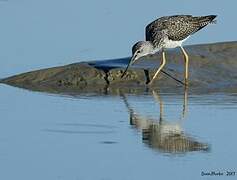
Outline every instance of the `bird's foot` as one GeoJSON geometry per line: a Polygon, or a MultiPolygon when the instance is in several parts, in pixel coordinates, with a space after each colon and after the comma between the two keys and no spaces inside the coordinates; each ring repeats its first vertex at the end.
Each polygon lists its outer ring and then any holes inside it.
{"type": "Polygon", "coordinates": [[[150,81],[146,83],[146,85],[151,86],[153,83],[154,79],[150,80],[150,81]]]}

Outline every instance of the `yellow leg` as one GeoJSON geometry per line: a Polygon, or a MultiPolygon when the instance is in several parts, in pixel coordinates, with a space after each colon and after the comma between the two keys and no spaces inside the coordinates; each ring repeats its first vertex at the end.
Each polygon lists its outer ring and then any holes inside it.
{"type": "Polygon", "coordinates": [[[154,96],[155,100],[159,102],[160,108],[160,123],[162,121],[163,117],[163,103],[161,98],[160,95],[153,90],[152,92],[153,94],[153,98],[154,96]]]}
{"type": "Polygon", "coordinates": [[[188,69],[189,59],[188,55],[182,46],[180,46],[181,49],[184,56],[185,64],[185,73],[184,78],[186,86],[188,83],[188,69]]]}
{"type": "Polygon", "coordinates": [[[165,51],[162,51],[162,62],[160,66],[153,77],[149,83],[150,85],[156,77],[164,66],[166,62],[165,53],[165,51]]]}
{"type": "Polygon", "coordinates": [[[184,119],[187,113],[187,108],[188,94],[188,88],[186,85],[184,88],[183,104],[183,114],[182,118],[184,119]]]}

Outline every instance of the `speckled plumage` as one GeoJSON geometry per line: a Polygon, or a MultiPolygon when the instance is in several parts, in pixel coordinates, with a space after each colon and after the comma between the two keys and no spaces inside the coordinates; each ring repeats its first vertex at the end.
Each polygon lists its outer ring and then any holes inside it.
{"type": "Polygon", "coordinates": [[[152,22],[146,26],[146,41],[140,41],[135,44],[132,49],[132,53],[133,55],[121,77],[123,77],[127,71],[130,65],[140,58],[150,54],[154,54],[162,50],[162,57],[161,64],[149,83],[151,84],[156,77],[165,65],[166,64],[165,51],[166,48],[173,48],[180,47],[181,51],[184,56],[185,63],[184,84],[187,85],[188,81],[188,69],[189,59],[188,55],[182,46],[182,44],[187,38],[207,25],[215,22],[216,15],[202,16],[195,17],[190,15],[176,15],[172,16],[165,16],[158,19],[152,22]]]}
{"type": "Polygon", "coordinates": [[[196,17],[189,15],[175,15],[173,16],[165,16],[157,19],[146,26],[146,41],[151,41],[155,48],[159,47],[163,47],[165,42],[164,43],[165,38],[168,38],[168,40],[175,41],[181,41],[198,31],[210,23],[214,22],[213,20],[215,19],[216,15],[203,16],[196,17]]]}

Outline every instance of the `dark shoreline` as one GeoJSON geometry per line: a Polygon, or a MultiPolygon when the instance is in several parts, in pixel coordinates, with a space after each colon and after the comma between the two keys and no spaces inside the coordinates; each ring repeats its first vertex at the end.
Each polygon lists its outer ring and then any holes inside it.
{"type": "MultiPolygon", "coordinates": [[[[0,82],[6,84],[35,91],[40,91],[54,93],[75,92],[79,93],[88,92],[100,92],[108,90],[119,89],[144,91],[148,88],[156,88],[170,90],[183,89],[183,85],[163,73],[161,73],[151,86],[148,87],[146,84],[148,80],[154,73],[160,62],[160,55],[150,57],[146,57],[130,68],[124,78],[120,77],[130,58],[125,58],[109,60],[81,62],[62,66],[43,69],[20,74],[3,79],[0,82]]],[[[220,43],[199,45],[193,45],[185,47],[190,57],[190,71],[189,88],[192,89],[206,92],[214,90],[226,91],[230,91],[234,92],[237,88],[237,42],[224,42],[220,43]]],[[[167,52],[167,64],[163,70],[179,80],[183,80],[183,72],[184,60],[178,48],[167,52]]]]}

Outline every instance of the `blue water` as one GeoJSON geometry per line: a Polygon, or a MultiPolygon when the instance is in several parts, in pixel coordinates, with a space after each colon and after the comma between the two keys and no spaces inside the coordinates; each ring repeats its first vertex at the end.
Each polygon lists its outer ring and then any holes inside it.
{"type": "Polygon", "coordinates": [[[223,41],[232,41],[237,39],[236,32],[235,18],[234,14],[237,4],[236,0],[221,1],[207,0],[205,2],[194,0],[182,0],[182,2],[170,0],[161,1],[155,0],[138,1],[134,0],[123,0],[117,1],[101,0],[99,1],[93,0],[12,0],[2,0],[0,3],[0,20],[1,24],[0,33],[0,47],[1,51],[0,56],[1,61],[0,72],[0,78],[35,69],[66,64],[79,61],[113,59],[131,56],[131,48],[134,43],[140,40],[144,39],[144,27],[156,18],[167,15],[180,14],[206,15],[211,14],[218,14],[217,24],[208,26],[190,38],[184,43],[185,45],[203,43],[209,43],[223,41]]]}
{"type": "MultiPolygon", "coordinates": [[[[237,134],[236,129],[237,95],[233,94],[212,93],[208,95],[189,94],[185,102],[183,93],[162,94],[157,91],[160,101],[152,92],[141,95],[127,94],[96,96],[85,95],[74,97],[39,93],[11,87],[6,85],[0,85],[0,112],[1,116],[0,125],[0,179],[10,180],[15,179],[77,179],[81,180],[100,179],[121,179],[125,180],[136,179],[178,179],[204,179],[208,176],[201,176],[201,172],[218,171],[236,171],[237,164],[235,159],[236,155],[237,145],[235,138],[237,134]],[[146,142],[143,136],[148,124],[159,125],[160,109],[162,113],[162,121],[169,125],[176,124],[169,129],[178,125],[185,136],[205,145],[206,149],[193,151],[177,152],[167,151],[154,145],[158,141],[159,135],[150,144],[146,142]],[[163,108],[159,109],[161,104],[163,108]],[[130,122],[133,117],[133,123],[130,122]]],[[[221,179],[230,178],[222,175],[221,179]]]]}
{"type": "MultiPolygon", "coordinates": [[[[236,136],[237,94],[224,93],[196,94],[188,93],[187,99],[181,91],[168,94],[150,91],[139,95],[135,94],[126,94],[106,95],[88,94],[73,96],[61,95],[33,92],[0,84],[0,179],[7,180],[19,179],[30,180],[106,180],[183,179],[212,179],[217,177],[201,176],[202,172],[216,172],[237,171],[236,153],[237,149],[236,136]],[[175,150],[164,146],[182,140],[188,140],[204,146],[198,149],[179,149],[178,145],[175,150]]],[[[161,15],[186,14],[201,15],[218,14],[218,23],[207,27],[190,38],[185,44],[194,44],[236,40],[236,30],[234,13],[237,5],[235,0],[222,1],[206,0],[205,3],[195,0],[186,0],[174,2],[173,0],[160,1],[154,0],[142,1],[128,0],[113,1],[103,0],[99,1],[65,0],[0,0],[0,78],[36,69],[89,60],[101,60],[127,57],[131,55],[131,47],[135,42],[144,38],[144,26],[161,15]]],[[[230,177],[223,175],[218,179],[234,179],[237,175],[230,177]]]]}

